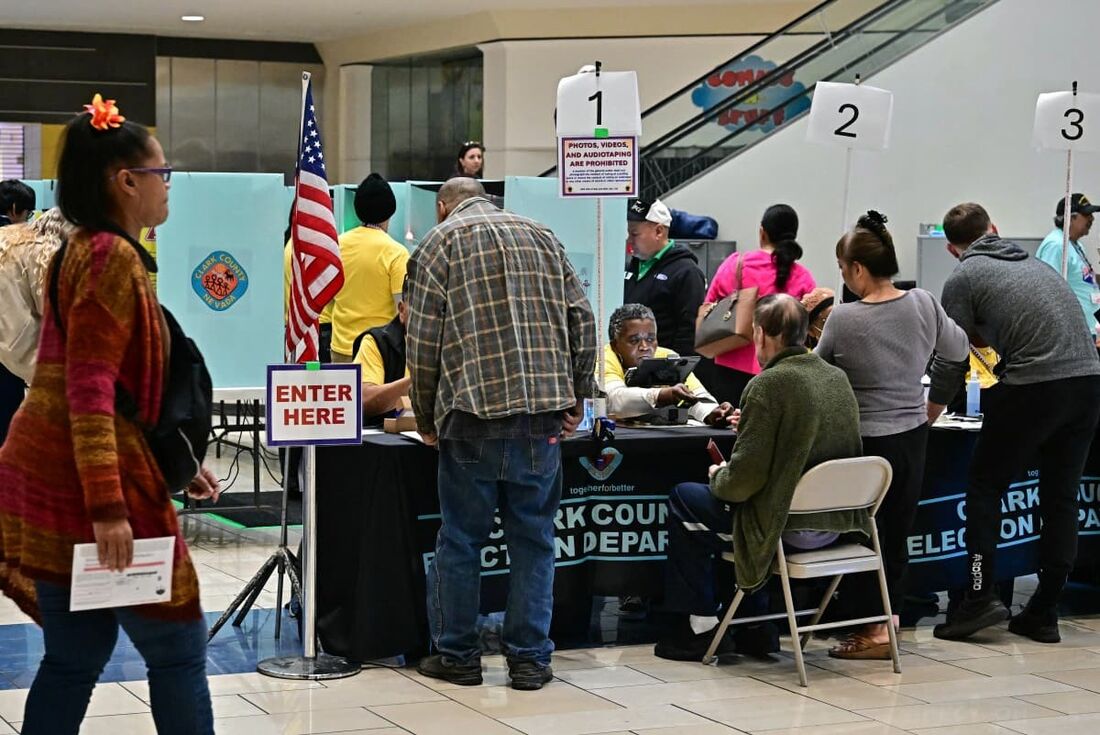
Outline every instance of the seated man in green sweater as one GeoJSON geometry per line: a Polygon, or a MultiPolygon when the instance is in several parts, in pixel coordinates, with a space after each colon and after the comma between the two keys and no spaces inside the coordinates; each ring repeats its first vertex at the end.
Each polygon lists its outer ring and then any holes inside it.
{"type": "MultiPolygon", "coordinates": [[[[680,627],[657,644],[654,654],[667,659],[701,661],[718,622],[719,607],[714,588],[714,559],[733,544],[737,584],[750,593],[767,583],[778,540],[797,550],[819,548],[834,542],[839,534],[858,530],[870,536],[869,516],[861,511],[787,517],[795,488],[805,471],[828,460],[861,456],[858,405],[846,375],[804,348],[809,316],[800,303],[788,294],[761,297],[755,308],[753,336],[761,372],[748,384],[735,417],[738,434],[730,462],[711,467],[710,485],[683,483],[674,488],[670,496],[666,607],[688,615],[680,627]]],[[[772,625],[749,628],[733,626],[717,652],[759,655],[778,650],[778,637],[772,625]]],[[[761,592],[745,597],[737,616],[748,617],[767,613],[767,597],[761,592]]]]}

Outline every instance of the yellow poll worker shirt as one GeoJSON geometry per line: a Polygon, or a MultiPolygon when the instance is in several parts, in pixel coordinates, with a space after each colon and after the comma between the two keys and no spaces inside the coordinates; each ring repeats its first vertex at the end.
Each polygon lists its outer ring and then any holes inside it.
{"type": "Polygon", "coordinates": [[[981,348],[970,345],[970,372],[976,372],[982,390],[993,386],[998,382],[998,378],[992,371],[1000,359],[996,351],[989,347],[981,348]]]}
{"type": "MultiPolygon", "coordinates": [[[[284,248],[284,322],[287,320],[290,302],[290,292],[292,276],[292,242],[288,241],[284,248]]],[[[319,317],[319,324],[330,324],[332,320],[332,301],[324,307],[319,317]]]]}
{"type": "Polygon", "coordinates": [[[367,329],[386,325],[396,316],[394,295],[401,293],[409,255],[407,249],[379,228],[360,226],[349,231],[338,237],[345,278],[345,284],[334,300],[332,315],[333,331],[331,347],[333,352],[350,357],[355,338],[367,329]]]}
{"type": "MultiPolygon", "coordinates": [[[[615,381],[625,383],[625,372],[619,359],[611,345],[607,344],[605,348],[605,382],[615,381]]],[[[700,391],[707,392],[699,380],[695,377],[694,373],[689,373],[685,385],[693,394],[700,391]]],[[[679,355],[668,349],[657,347],[652,356],[657,359],[664,359],[679,355]]]]}
{"type": "MultiPolygon", "coordinates": [[[[619,359],[610,345],[605,345],[605,363],[603,387],[607,397],[607,408],[608,414],[620,419],[626,419],[649,415],[655,411],[659,388],[645,388],[627,387],[625,383],[625,372],[619,359]]],[[[690,417],[700,422],[704,422],[706,418],[717,406],[717,401],[695,376],[692,372],[684,383],[687,389],[700,400],[687,410],[690,417]]],[[[660,359],[671,357],[678,357],[677,353],[665,348],[657,347],[653,357],[660,359]]]]}
{"type": "MultiPolygon", "coordinates": [[[[385,368],[383,359],[374,337],[368,334],[362,340],[358,351],[353,361],[361,366],[361,383],[366,384],[380,386],[385,384],[385,368]]],[[[405,377],[409,377],[409,372],[406,364],[405,377]]]]}

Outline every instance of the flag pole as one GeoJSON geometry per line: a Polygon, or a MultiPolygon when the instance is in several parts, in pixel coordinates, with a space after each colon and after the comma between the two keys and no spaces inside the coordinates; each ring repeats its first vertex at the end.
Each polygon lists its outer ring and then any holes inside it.
{"type": "MultiPolygon", "coordinates": [[[[303,448],[304,481],[303,488],[303,530],[301,542],[302,586],[302,656],[274,657],[260,661],[256,668],[260,673],[277,678],[301,680],[325,680],[349,677],[359,673],[361,667],[341,657],[317,652],[316,620],[316,445],[311,443],[303,448]]],[[[301,182],[302,141],[304,137],[304,121],[311,78],[310,72],[302,72],[302,100],[296,156],[295,199],[297,203],[301,182]]],[[[306,369],[320,369],[320,362],[309,362],[306,369]]],[[[292,232],[292,247],[297,238],[296,226],[292,232]]],[[[315,331],[311,331],[306,339],[316,336],[315,331]]],[[[293,259],[297,263],[297,253],[293,252],[293,259]]],[[[297,363],[297,354],[290,357],[297,363]]],[[[276,614],[281,615],[282,611],[277,609],[276,614]]],[[[314,321],[313,330],[318,326],[314,321]]]]}
{"type": "MultiPolygon", "coordinates": [[[[1071,207],[1072,185],[1073,149],[1069,148],[1067,152],[1066,175],[1066,188],[1063,209],[1062,227],[1063,233],[1061,268],[1060,272],[1064,280],[1068,280],[1068,261],[1069,239],[1069,230],[1072,217],[1071,207]]],[[[1075,102],[1077,96],[1078,82],[1074,81],[1072,85],[1072,93],[1075,102]]]]}

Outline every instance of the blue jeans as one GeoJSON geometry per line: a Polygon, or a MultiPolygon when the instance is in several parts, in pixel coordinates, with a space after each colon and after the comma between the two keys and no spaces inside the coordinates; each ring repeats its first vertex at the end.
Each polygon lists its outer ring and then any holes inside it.
{"type": "Polygon", "coordinates": [[[554,647],[548,636],[552,612],[555,553],[554,521],[561,495],[561,456],[557,435],[526,439],[441,440],[438,479],[442,524],[437,537],[436,552],[428,572],[428,608],[432,640],[439,652],[464,664],[479,660],[480,650],[476,625],[480,604],[481,549],[494,527],[494,512],[499,508],[510,565],[510,585],[502,636],[503,651],[510,661],[525,660],[548,666],[554,647]]]}
{"type": "MultiPolygon", "coordinates": [[[[668,525],[669,539],[667,551],[665,607],[671,611],[707,617],[720,615],[728,600],[719,601],[716,596],[715,577],[716,559],[725,551],[732,550],[733,505],[713,496],[708,485],[688,482],[679,484],[670,492],[668,525]]],[[[734,619],[766,615],[769,611],[770,599],[765,588],[744,596],[734,619]]],[[[747,645],[751,639],[777,640],[777,630],[773,622],[766,622],[737,627],[735,634],[739,645],[747,645]]]]}
{"type": "Polygon", "coordinates": [[[26,735],[77,735],[95,685],[115,647],[120,624],[147,663],[152,714],[159,735],[214,735],[213,718],[206,676],[206,648],[207,628],[204,620],[173,622],[150,619],[129,608],[69,612],[70,590],[53,584],[36,582],[45,645],[45,653],[27,699],[22,732],[26,735]]]}

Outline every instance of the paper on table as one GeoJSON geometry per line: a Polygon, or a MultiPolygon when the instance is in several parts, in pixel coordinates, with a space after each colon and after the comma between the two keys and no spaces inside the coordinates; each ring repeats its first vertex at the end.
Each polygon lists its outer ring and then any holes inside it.
{"type": "Polygon", "coordinates": [[[132,565],[122,572],[112,572],[99,563],[96,543],[74,545],[73,557],[70,610],[76,611],[120,607],[170,601],[175,537],[161,537],[134,540],[134,556],[132,565]]]}
{"type": "Polygon", "coordinates": [[[982,427],[982,419],[951,414],[945,414],[940,416],[933,425],[934,428],[943,429],[969,431],[980,431],[982,427]]]}
{"type": "Polygon", "coordinates": [[[402,431],[400,435],[417,442],[423,444],[423,440],[419,432],[415,431],[402,431]]]}

